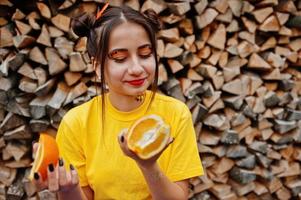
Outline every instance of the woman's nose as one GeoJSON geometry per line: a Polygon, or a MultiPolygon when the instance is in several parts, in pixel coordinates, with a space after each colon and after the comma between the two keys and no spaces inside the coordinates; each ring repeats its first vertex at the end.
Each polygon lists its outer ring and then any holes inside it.
{"type": "Polygon", "coordinates": [[[131,60],[133,60],[131,64],[128,69],[128,73],[131,75],[138,76],[143,73],[144,69],[141,63],[138,58],[134,58],[131,60]]]}

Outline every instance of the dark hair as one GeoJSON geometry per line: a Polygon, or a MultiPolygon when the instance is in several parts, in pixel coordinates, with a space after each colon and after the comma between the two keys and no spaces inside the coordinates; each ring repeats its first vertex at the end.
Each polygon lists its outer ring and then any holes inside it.
{"type": "Polygon", "coordinates": [[[96,15],[86,14],[81,15],[77,18],[73,19],[72,24],[72,28],[75,34],[81,37],[87,36],[87,50],[89,55],[95,58],[100,65],[101,84],[102,104],[102,117],[104,121],[104,101],[105,85],[104,68],[108,52],[108,44],[110,33],[112,32],[113,28],[125,22],[132,22],[141,25],[146,31],[149,37],[154,54],[156,67],[155,70],[155,77],[153,82],[151,86],[152,94],[151,100],[149,106],[150,106],[156,92],[158,81],[158,67],[157,50],[156,34],[161,28],[161,24],[154,10],[149,9],[141,13],[127,6],[117,7],[113,6],[109,6],[104,12],[102,16],[98,19],[94,19],[96,15]]]}

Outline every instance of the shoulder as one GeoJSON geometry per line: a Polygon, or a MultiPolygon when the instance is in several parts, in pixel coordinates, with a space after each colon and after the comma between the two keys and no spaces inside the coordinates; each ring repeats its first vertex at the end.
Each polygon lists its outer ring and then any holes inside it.
{"type": "Polygon", "coordinates": [[[78,122],[85,119],[85,118],[89,117],[91,111],[92,111],[97,109],[98,101],[102,98],[96,97],[94,97],[88,101],[70,109],[64,116],[62,120],[65,122],[70,123],[78,122]]]}
{"type": "Polygon", "coordinates": [[[153,104],[153,106],[161,108],[161,110],[165,110],[163,111],[167,113],[165,114],[176,114],[179,116],[191,116],[190,111],[186,104],[183,102],[175,98],[162,94],[156,93],[155,98],[153,104]]]}

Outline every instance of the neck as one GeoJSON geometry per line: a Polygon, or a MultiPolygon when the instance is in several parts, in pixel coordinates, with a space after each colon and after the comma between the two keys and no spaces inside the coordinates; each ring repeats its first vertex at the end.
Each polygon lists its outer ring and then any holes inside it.
{"type": "Polygon", "coordinates": [[[137,108],[142,104],[143,104],[144,100],[139,101],[135,98],[137,97],[129,96],[127,96],[114,93],[109,92],[108,96],[112,105],[117,109],[120,111],[127,112],[128,112],[137,108]]]}

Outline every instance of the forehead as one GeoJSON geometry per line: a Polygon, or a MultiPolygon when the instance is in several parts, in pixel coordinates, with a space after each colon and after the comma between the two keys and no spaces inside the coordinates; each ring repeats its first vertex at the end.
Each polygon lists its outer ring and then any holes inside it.
{"type": "Polygon", "coordinates": [[[128,49],[132,48],[136,48],[142,45],[151,43],[149,36],[143,26],[140,25],[136,23],[130,22],[125,22],[115,27],[112,31],[109,38],[109,50],[117,48],[124,48],[128,49]]]}

